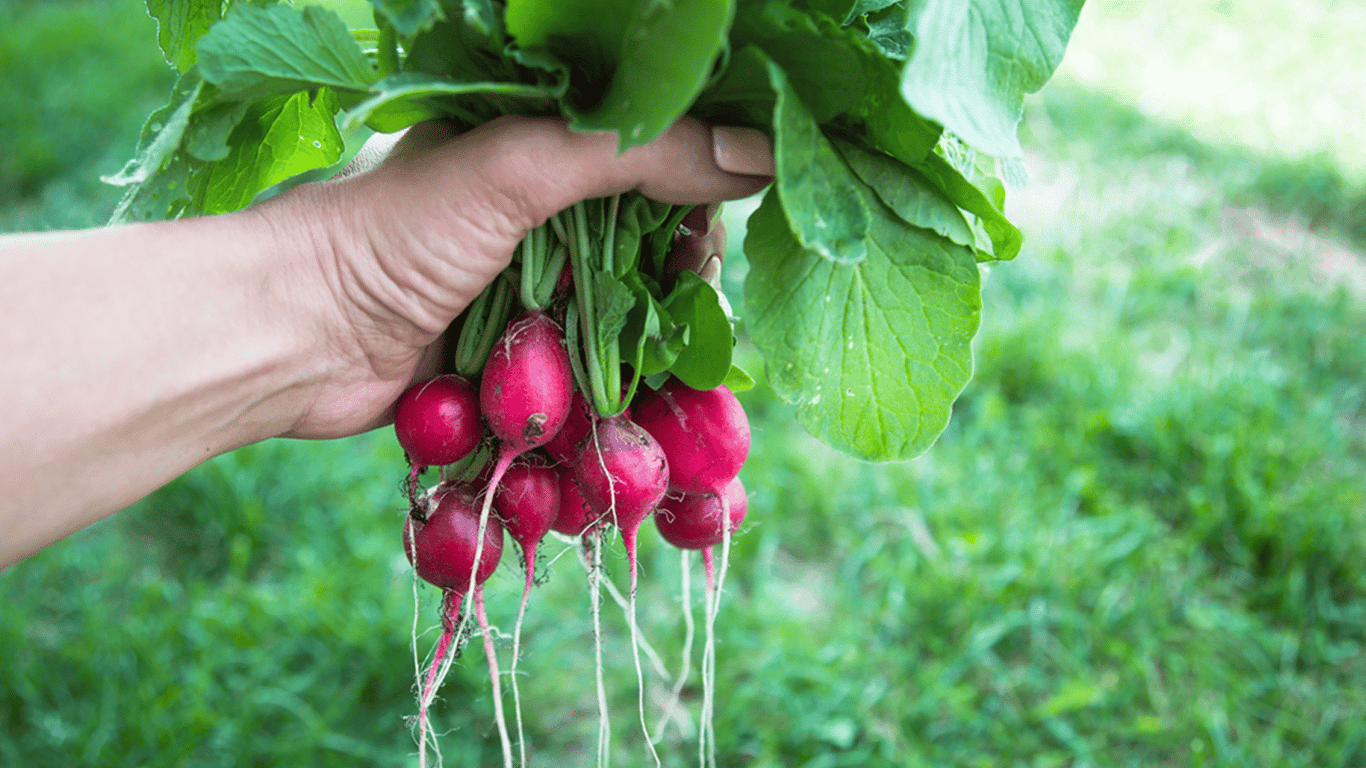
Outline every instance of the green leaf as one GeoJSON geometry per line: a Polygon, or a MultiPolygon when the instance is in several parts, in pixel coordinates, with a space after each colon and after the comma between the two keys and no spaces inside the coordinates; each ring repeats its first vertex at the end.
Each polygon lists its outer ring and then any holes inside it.
{"type": "Polygon", "coordinates": [[[861,17],[890,7],[899,5],[899,0],[855,0],[844,19],[843,24],[848,26],[861,17]]]}
{"type": "Polygon", "coordinates": [[[336,94],[323,88],[312,100],[309,93],[270,96],[252,104],[245,117],[231,137],[232,150],[224,160],[210,167],[204,208],[207,214],[238,210],[248,205],[259,192],[301,173],[330,165],[340,160],[344,145],[333,118],[338,108],[336,94]]]}
{"type": "Polygon", "coordinates": [[[487,35],[492,35],[500,32],[499,19],[499,9],[495,8],[491,0],[463,0],[464,16],[467,23],[474,28],[487,35]]]}
{"type": "Polygon", "coordinates": [[[199,41],[199,64],[204,77],[222,90],[225,99],[250,100],[276,93],[290,93],[324,86],[343,91],[367,91],[377,78],[377,74],[341,19],[334,12],[313,6],[306,6],[302,12],[289,6],[273,5],[268,7],[236,6],[199,41]]]}
{"type": "Polygon", "coordinates": [[[204,82],[197,72],[192,71],[181,76],[174,85],[167,104],[153,111],[145,121],[134,156],[117,174],[101,177],[103,182],[117,186],[132,186],[145,182],[163,167],[174,153],[179,149],[197,100],[204,86],[204,82]]]}
{"type": "MultiPolygon", "coordinates": [[[[1011,260],[1018,254],[1022,246],[1023,234],[1004,215],[1004,186],[996,178],[974,173],[978,184],[974,184],[956,167],[938,153],[932,153],[914,166],[931,180],[959,207],[977,217],[977,221],[989,239],[991,252],[996,260],[1011,260]]],[[[985,248],[979,248],[979,260],[985,260],[985,248]]]]}
{"type": "Polygon", "coordinates": [[[466,5],[460,10],[460,4],[448,1],[445,19],[436,23],[432,29],[419,35],[409,43],[403,65],[403,72],[422,72],[460,82],[507,82],[520,79],[516,64],[519,58],[516,51],[509,51],[501,29],[485,29],[484,25],[497,19],[486,19],[479,13],[470,13],[472,6],[466,5]]]}
{"type": "Polygon", "coordinates": [[[868,461],[909,460],[928,448],[948,423],[952,402],[972,375],[971,341],[980,321],[979,273],[971,250],[903,222],[883,210],[872,210],[868,258],[856,264],[835,264],[803,248],[791,232],[772,190],[750,219],[745,245],[751,268],[744,287],[751,336],[765,358],[767,378],[780,398],[798,404],[798,418],[808,430],[831,446],[868,461]]]}
{"type": "Polygon", "coordinates": [[[925,0],[914,7],[907,22],[916,44],[903,73],[902,92],[915,111],[938,122],[976,148],[995,156],[1016,157],[1022,155],[1017,134],[1025,94],[1040,90],[1061,61],[1084,0],[925,0]]]}
{"type": "Polygon", "coordinates": [[[747,45],[733,52],[721,77],[699,96],[690,113],[713,125],[742,126],[759,128],[768,131],[772,125],[775,100],[768,72],[769,57],[756,45],[747,45]]]}
{"type": "Polygon", "coordinates": [[[177,152],[171,156],[164,166],[146,180],[130,187],[111,216],[109,223],[114,224],[162,220],[176,217],[189,206],[197,195],[197,179],[204,164],[177,152]]]}
{"type": "Polygon", "coordinates": [[[593,300],[597,315],[597,348],[601,358],[609,348],[618,348],[619,337],[626,325],[628,316],[636,304],[638,298],[627,285],[608,271],[596,271],[593,277],[593,300]]]}
{"type": "Polygon", "coordinates": [[[751,389],[756,383],[753,377],[748,373],[738,366],[733,364],[722,384],[728,388],[733,392],[742,392],[751,389]]]}
{"type": "Polygon", "coordinates": [[[790,87],[786,77],[779,65],[769,62],[769,72],[773,89],[777,95],[774,120],[775,128],[774,154],[778,171],[775,184],[785,213],[801,245],[826,259],[841,263],[854,263],[867,257],[868,213],[866,204],[861,196],[849,192],[857,184],[852,171],[822,133],[815,119],[790,87]]]}
{"type": "Polygon", "coordinates": [[[956,204],[928,178],[913,168],[887,155],[869,151],[849,142],[836,140],[835,144],[851,169],[866,186],[876,193],[876,197],[902,220],[911,225],[932,230],[960,245],[974,246],[976,239],[972,228],[956,204]]]}
{"type": "Polygon", "coordinates": [[[830,19],[801,12],[777,0],[747,6],[737,19],[737,35],[741,41],[752,41],[785,71],[791,86],[824,128],[832,125],[905,162],[913,162],[927,155],[939,139],[940,128],[912,110],[901,94],[901,64],[885,56],[863,33],[853,27],[842,27],[830,19]]]}
{"type": "Polygon", "coordinates": [[[622,280],[636,296],[636,302],[628,316],[627,322],[619,338],[621,359],[632,363],[636,376],[645,377],[667,371],[684,347],[688,338],[687,327],[676,324],[648,287],[639,272],[631,271],[622,280]]]}
{"type": "Polygon", "coordinates": [[[444,17],[440,0],[369,0],[377,12],[391,23],[398,34],[404,37],[411,37],[424,30],[430,29],[435,22],[444,17]]]}
{"type": "Polygon", "coordinates": [[[147,11],[157,22],[159,43],[166,61],[178,71],[185,72],[195,64],[197,59],[196,43],[221,16],[222,0],[146,0],[147,11]]]}
{"type": "Polygon", "coordinates": [[[182,146],[187,153],[202,161],[217,161],[226,158],[231,150],[228,142],[232,132],[245,116],[251,104],[250,102],[223,102],[213,101],[195,111],[182,139],[182,146]]]}
{"type": "Polygon", "coordinates": [[[683,271],[678,277],[677,283],[663,303],[673,322],[689,327],[687,343],[669,369],[672,374],[694,389],[709,390],[723,383],[730,370],[734,344],[733,329],[714,288],[691,271],[683,271]]]}
{"type": "Polygon", "coordinates": [[[447,96],[461,96],[475,94],[492,94],[510,97],[548,100],[555,96],[551,88],[532,84],[489,82],[462,82],[420,72],[406,72],[382,79],[373,86],[372,94],[348,111],[341,130],[349,130],[359,124],[368,122],[375,113],[386,107],[391,115],[397,110],[423,111],[434,112],[414,103],[423,99],[447,96]]]}
{"type": "Polygon", "coordinates": [[[879,13],[869,15],[866,20],[868,28],[868,39],[887,57],[904,62],[909,56],[913,40],[906,27],[908,9],[903,5],[897,4],[879,13]]]}
{"type": "Polygon", "coordinates": [[[734,0],[509,0],[506,13],[507,28],[520,48],[533,55],[543,55],[562,64],[573,74],[565,109],[577,130],[618,132],[620,152],[655,139],[688,110],[702,90],[725,43],[734,14],[734,0]]]}
{"type": "Polygon", "coordinates": [[[600,102],[587,111],[575,108],[567,110],[579,130],[613,130],[619,134],[619,152],[652,141],[684,114],[704,87],[726,39],[734,14],[734,0],[675,0],[671,2],[652,2],[642,0],[636,3],[620,44],[616,70],[600,102]]]}

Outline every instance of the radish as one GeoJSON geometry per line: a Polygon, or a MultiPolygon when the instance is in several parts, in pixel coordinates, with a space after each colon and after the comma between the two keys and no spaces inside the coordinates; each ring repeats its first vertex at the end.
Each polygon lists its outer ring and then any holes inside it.
{"type": "Polygon", "coordinates": [[[410,386],[395,403],[394,424],[395,434],[411,465],[408,488],[409,499],[414,502],[417,494],[417,478],[424,467],[452,464],[467,456],[478,444],[483,434],[483,425],[480,417],[478,395],[473,386],[463,377],[447,374],[410,386]]]}
{"type": "MultiPolygon", "coordinates": [[[[638,679],[638,702],[642,729],[657,766],[660,762],[645,720],[643,673],[640,662],[638,629],[636,617],[637,569],[637,536],[640,525],[658,506],[669,486],[669,466],[659,445],[649,433],[625,417],[617,416],[598,421],[580,444],[579,454],[574,463],[574,474],[585,502],[593,513],[605,516],[621,530],[628,560],[630,579],[630,625],[634,658],[638,679]]],[[[601,578],[600,537],[595,530],[595,551],[597,578],[601,578]]],[[[592,598],[596,604],[597,593],[595,588],[592,598]]]]}
{"type": "Polygon", "coordinates": [[[748,419],[736,396],[725,385],[709,390],[696,390],[671,377],[659,390],[641,396],[634,408],[634,419],[657,439],[671,467],[671,490],[702,499],[687,503],[713,507],[711,514],[703,511],[701,521],[687,515],[665,519],[657,515],[656,522],[667,541],[673,532],[690,544],[712,543],[702,548],[707,575],[706,638],[703,660],[703,700],[698,759],[704,765],[715,765],[715,738],[713,729],[715,658],[715,623],[728,560],[731,534],[739,523],[733,508],[732,493],[737,493],[743,505],[743,491],[736,478],[748,455],[751,434],[748,419]],[[713,568],[712,545],[722,544],[719,573],[713,568]]]}
{"type": "Polygon", "coordinates": [[[585,502],[593,513],[607,516],[622,532],[632,578],[631,591],[635,592],[636,548],[637,532],[644,519],[657,508],[669,487],[670,467],[658,442],[647,431],[623,416],[599,420],[581,444],[574,466],[574,475],[585,502]]]}
{"type": "Polygon", "coordinates": [[[670,378],[659,390],[642,395],[634,406],[633,419],[659,442],[670,465],[672,489],[685,494],[720,494],[728,482],[737,475],[748,455],[751,436],[749,421],[740,403],[731,390],[723,385],[710,390],[694,390],[675,378],[670,378]]]}
{"type": "Polygon", "coordinates": [[[600,516],[594,514],[582,497],[571,467],[560,467],[558,471],[560,496],[560,508],[551,529],[566,536],[587,536],[600,520],[600,516]]]}
{"type": "MultiPolygon", "coordinates": [[[[476,600],[481,602],[480,585],[492,575],[501,557],[503,545],[503,528],[499,522],[481,526],[476,509],[476,489],[464,483],[443,483],[435,488],[425,505],[432,510],[424,519],[409,515],[403,533],[404,551],[419,577],[443,590],[441,613],[443,630],[419,696],[419,762],[425,766],[425,751],[429,733],[428,712],[433,697],[449,665],[448,652],[453,641],[462,635],[456,620],[466,593],[466,579],[473,575],[476,600]]],[[[495,658],[490,652],[489,659],[495,692],[495,709],[501,710],[501,700],[497,695],[498,683],[495,658]]]]}
{"type": "Polygon", "coordinates": [[[724,535],[721,523],[723,513],[729,516],[729,534],[733,535],[743,522],[747,509],[747,498],[741,481],[737,476],[727,484],[721,495],[713,494],[666,496],[654,518],[657,528],[664,539],[676,547],[687,550],[704,550],[721,543],[724,535]]]}
{"type": "MultiPolygon", "coordinates": [[[[486,421],[500,443],[498,458],[488,482],[479,520],[481,530],[486,525],[496,489],[513,460],[526,451],[544,444],[559,431],[567,419],[572,399],[572,375],[562,329],[544,312],[528,312],[511,322],[496,343],[485,365],[481,380],[480,403],[486,421]]],[[[471,572],[469,588],[473,590],[475,578],[471,572]]],[[[469,620],[465,614],[462,625],[469,620]]]]}
{"type": "MultiPolygon", "coordinates": [[[[495,492],[512,462],[518,456],[549,441],[562,427],[568,416],[572,401],[572,373],[563,331],[556,322],[542,311],[529,311],[511,322],[497,340],[484,366],[479,395],[482,414],[500,445],[497,459],[487,485],[478,519],[480,537],[488,524],[495,492]]],[[[499,731],[503,744],[505,766],[513,764],[499,697],[494,699],[499,731]]],[[[457,636],[462,635],[470,617],[467,611],[461,615],[457,636]]],[[[468,591],[475,591],[477,574],[470,568],[468,591]]],[[[476,538],[475,554],[472,563],[479,561],[483,538],[476,538]]],[[[491,647],[491,640],[486,639],[486,646],[491,647]]]]}
{"type": "Polygon", "coordinates": [[[588,402],[579,391],[575,390],[572,395],[571,409],[563,426],[544,446],[547,453],[558,462],[565,464],[571,463],[576,455],[577,445],[588,433],[591,427],[588,402]]]}
{"type": "Polygon", "coordinates": [[[545,459],[533,458],[537,454],[527,454],[528,459],[515,462],[509,466],[494,496],[494,507],[505,528],[522,549],[525,571],[525,585],[513,633],[513,654],[510,672],[517,726],[521,765],[526,765],[525,744],[517,672],[520,650],[520,636],[529,595],[534,581],[537,547],[551,528],[560,510],[561,500],[559,472],[545,459]]]}

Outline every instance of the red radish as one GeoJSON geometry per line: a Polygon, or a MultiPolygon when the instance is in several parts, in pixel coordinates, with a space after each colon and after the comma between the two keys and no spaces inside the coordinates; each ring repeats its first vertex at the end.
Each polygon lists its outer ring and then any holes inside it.
{"type": "Polygon", "coordinates": [[[658,441],[669,463],[672,489],[685,494],[719,493],[738,473],[748,456],[751,434],[748,419],[736,396],[724,385],[711,390],[694,390],[672,377],[657,391],[645,394],[634,404],[633,419],[658,441]]]}
{"type": "Polygon", "coordinates": [[[571,466],[558,469],[560,496],[560,508],[551,529],[567,536],[578,536],[587,535],[599,519],[592,511],[582,497],[571,466]]]}
{"type": "Polygon", "coordinates": [[[424,523],[416,520],[404,528],[404,550],[419,576],[435,586],[465,594],[471,572],[475,573],[477,584],[482,583],[493,573],[501,556],[503,544],[503,526],[495,520],[485,527],[482,542],[479,541],[479,522],[476,510],[476,490],[464,483],[447,483],[436,488],[431,499],[433,510],[424,523]],[[474,568],[477,557],[479,568],[474,568]]]}
{"type": "MultiPolygon", "coordinates": [[[[726,386],[704,391],[691,389],[674,377],[657,391],[640,397],[635,408],[635,419],[658,440],[669,462],[672,474],[672,490],[695,495],[711,495],[721,509],[711,526],[705,526],[705,531],[720,534],[721,558],[719,571],[714,572],[711,545],[702,549],[707,575],[706,645],[703,657],[703,708],[699,742],[699,760],[706,764],[715,763],[715,737],[712,720],[714,712],[715,642],[714,627],[727,565],[732,525],[738,525],[732,516],[729,488],[747,458],[750,442],[750,425],[738,400],[726,386]]],[[[665,536],[674,522],[657,516],[656,521],[665,536]]]]}
{"type": "MultiPolygon", "coordinates": [[[[481,374],[480,403],[485,419],[500,443],[498,458],[490,477],[479,517],[481,530],[487,521],[496,489],[513,460],[526,451],[544,444],[560,430],[567,418],[572,400],[572,374],[562,328],[543,312],[528,312],[511,322],[496,342],[481,374]]],[[[471,572],[468,589],[473,590],[475,579],[471,572]]],[[[462,620],[462,626],[468,619],[467,614],[462,620]]]]}
{"type": "Polygon", "coordinates": [[[741,481],[737,476],[727,484],[721,495],[713,494],[666,496],[654,518],[661,537],[679,549],[704,550],[721,543],[724,535],[721,522],[724,513],[729,517],[729,533],[733,535],[743,522],[747,509],[747,498],[741,481]]]}
{"type": "MultiPolygon", "coordinates": [[[[660,446],[650,434],[633,422],[621,416],[598,420],[581,443],[573,468],[576,481],[587,505],[595,514],[607,516],[622,532],[630,572],[629,615],[633,652],[638,680],[638,699],[641,726],[657,767],[660,761],[645,721],[643,672],[640,665],[638,628],[636,619],[637,567],[637,534],[642,521],[657,508],[669,486],[669,467],[660,446]]],[[[596,566],[593,600],[597,602],[596,579],[601,577],[600,533],[594,530],[596,566]]],[[[603,697],[599,685],[600,705],[603,697]]]]}
{"type": "Polygon", "coordinates": [[[533,458],[538,454],[527,454],[528,460],[520,460],[509,466],[494,496],[494,506],[508,533],[518,542],[522,549],[525,568],[525,585],[513,633],[513,657],[510,672],[522,765],[526,765],[526,760],[518,681],[516,672],[520,650],[520,636],[529,594],[533,585],[536,560],[536,549],[553,524],[560,508],[560,485],[559,472],[545,458],[533,458]]]}
{"type": "Polygon", "coordinates": [[[565,464],[571,463],[576,455],[577,445],[588,433],[591,427],[591,419],[589,413],[589,405],[579,390],[574,390],[572,397],[572,406],[563,427],[544,446],[547,453],[558,462],[565,464]]]}
{"type": "Polygon", "coordinates": [[[444,483],[433,490],[429,503],[433,510],[424,521],[412,516],[406,519],[403,536],[404,549],[418,576],[444,590],[441,613],[443,630],[419,697],[420,762],[425,764],[425,750],[428,737],[428,709],[440,682],[438,676],[453,640],[461,635],[456,619],[465,595],[466,581],[472,573],[477,587],[491,576],[501,556],[503,544],[503,528],[497,521],[481,528],[476,510],[476,490],[470,485],[459,483],[444,483]]]}
{"type": "Polygon", "coordinates": [[[481,378],[480,402],[484,416],[493,432],[505,444],[502,458],[510,452],[515,455],[548,442],[561,428],[568,417],[572,401],[572,376],[563,330],[546,314],[532,311],[514,320],[495,344],[481,378]]]}
{"type": "Polygon", "coordinates": [[[658,506],[669,486],[670,468],[658,443],[649,433],[633,422],[621,416],[600,420],[581,443],[579,453],[574,465],[574,473],[584,500],[595,514],[606,515],[620,529],[626,542],[628,558],[634,571],[635,537],[641,523],[658,506]]]}
{"type": "MultiPolygon", "coordinates": [[[[544,447],[547,453],[558,462],[565,464],[571,464],[577,454],[578,444],[589,432],[594,417],[591,411],[591,407],[580,391],[575,390],[573,394],[573,403],[569,416],[561,430],[544,447]]],[[[632,419],[632,410],[629,404],[621,415],[628,419],[632,419]]],[[[623,384],[622,393],[624,398],[629,388],[629,384],[623,384]]]]}
{"type": "Polygon", "coordinates": [[[394,426],[396,437],[412,465],[409,481],[409,498],[415,499],[417,491],[417,477],[423,467],[452,464],[467,456],[478,444],[484,432],[479,410],[478,395],[473,386],[463,377],[447,374],[410,386],[395,403],[394,426]]]}

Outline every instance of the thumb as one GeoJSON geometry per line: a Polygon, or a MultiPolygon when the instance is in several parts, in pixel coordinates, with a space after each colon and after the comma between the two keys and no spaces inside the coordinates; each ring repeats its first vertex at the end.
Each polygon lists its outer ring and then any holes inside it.
{"type": "Polygon", "coordinates": [[[658,139],[618,155],[617,134],[572,132],[565,120],[508,116],[497,119],[420,155],[420,166],[409,171],[428,178],[411,181],[444,192],[443,196],[482,208],[486,223],[499,222],[508,229],[504,233],[515,243],[529,230],[544,223],[548,218],[582,200],[635,190],[662,203],[697,204],[747,197],[764,189],[776,171],[767,138],[757,130],[736,128],[712,128],[692,118],[682,118],[658,139]]]}

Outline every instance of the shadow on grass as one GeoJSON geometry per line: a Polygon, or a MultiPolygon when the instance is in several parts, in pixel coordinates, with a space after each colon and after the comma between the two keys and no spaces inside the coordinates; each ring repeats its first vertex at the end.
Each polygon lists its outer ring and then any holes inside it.
{"type": "Polygon", "coordinates": [[[1084,148],[1096,165],[1123,166],[1135,159],[1163,155],[1188,157],[1203,174],[1222,180],[1231,204],[1260,206],[1296,219],[1322,234],[1335,236],[1366,251],[1366,186],[1355,186],[1342,175],[1332,156],[1321,155],[1295,160],[1273,159],[1239,147],[1210,145],[1182,128],[1152,120],[1138,109],[1111,96],[1056,83],[1046,90],[1037,105],[1044,123],[1026,121],[1024,128],[1028,133],[1033,125],[1036,140],[1048,143],[1059,140],[1075,148],[1084,148]]]}

